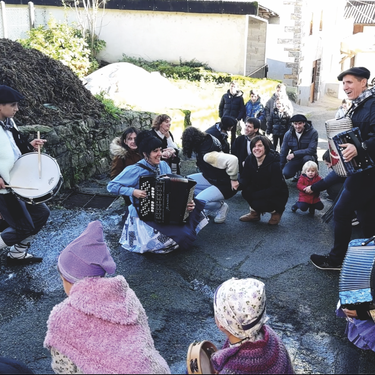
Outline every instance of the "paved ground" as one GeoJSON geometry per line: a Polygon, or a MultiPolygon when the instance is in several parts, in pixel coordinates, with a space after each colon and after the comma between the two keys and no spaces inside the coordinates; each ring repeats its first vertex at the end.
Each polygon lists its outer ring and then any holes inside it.
{"type": "MultiPolygon", "coordinates": [[[[69,210],[57,207],[52,210],[51,218],[32,246],[33,253],[44,256],[43,264],[11,269],[0,264],[0,355],[20,359],[37,373],[51,373],[49,353],[42,346],[46,329],[46,321],[53,306],[65,298],[56,269],[56,260],[59,253],[66,245],[83,231],[89,221],[98,219],[103,222],[106,238],[118,267],[116,273],[124,275],[146,309],[156,346],[167,361],[174,373],[184,373],[187,348],[192,341],[206,339],[213,341],[219,348],[225,339],[215,326],[213,317],[212,300],[213,292],[219,284],[231,277],[257,277],[266,283],[268,301],[267,312],[270,318],[269,324],[279,333],[289,350],[297,373],[373,373],[375,366],[375,353],[360,350],[348,342],[344,333],[346,321],[335,317],[334,311],[338,298],[338,283],[339,273],[319,271],[309,263],[309,256],[314,252],[324,254],[329,250],[333,242],[332,224],[323,224],[320,217],[331,204],[322,195],[326,208],[312,217],[308,214],[291,212],[290,208],[297,198],[298,194],[294,183],[288,182],[291,196],[279,227],[269,227],[267,214],[260,223],[242,223],[237,219],[249,209],[239,194],[228,201],[230,208],[226,223],[218,225],[211,222],[200,234],[194,246],[188,251],[179,251],[166,255],[142,255],[129,253],[121,249],[117,242],[122,229],[120,200],[108,210],[69,210]]],[[[333,117],[338,103],[326,101],[322,104],[304,108],[296,106],[295,112],[306,113],[320,133],[320,156],[328,145],[325,140],[324,121],[333,117]]],[[[356,227],[353,232],[353,238],[361,237],[360,229],[356,227]]],[[[321,170],[323,175],[327,172],[322,165],[321,170]]]]}

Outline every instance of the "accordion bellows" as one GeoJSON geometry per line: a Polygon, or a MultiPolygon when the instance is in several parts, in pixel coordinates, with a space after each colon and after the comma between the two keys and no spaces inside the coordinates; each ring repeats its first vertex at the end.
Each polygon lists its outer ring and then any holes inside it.
{"type": "Polygon", "coordinates": [[[374,241],[366,246],[362,246],[364,239],[358,239],[350,242],[346,256],[341,271],[339,285],[339,291],[340,301],[342,305],[362,303],[374,301],[370,290],[375,287],[375,273],[374,269],[375,251],[374,241]]]}

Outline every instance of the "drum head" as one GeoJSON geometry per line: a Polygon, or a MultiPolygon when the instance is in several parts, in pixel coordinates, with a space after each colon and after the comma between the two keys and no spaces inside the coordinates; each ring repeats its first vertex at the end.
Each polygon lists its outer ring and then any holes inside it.
{"type": "Polygon", "coordinates": [[[41,154],[41,177],[39,177],[39,172],[38,153],[27,153],[19,158],[14,165],[10,173],[10,178],[9,185],[32,188],[34,189],[23,189],[11,188],[18,196],[30,198],[31,200],[35,198],[44,197],[48,192],[53,191],[55,187],[59,184],[61,177],[60,169],[55,159],[45,154],[41,154]]]}
{"type": "Polygon", "coordinates": [[[217,350],[215,345],[209,341],[203,341],[201,342],[194,342],[189,346],[187,356],[187,362],[188,374],[213,374],[215,373],[210,360],[211,355],[217,350]]]}

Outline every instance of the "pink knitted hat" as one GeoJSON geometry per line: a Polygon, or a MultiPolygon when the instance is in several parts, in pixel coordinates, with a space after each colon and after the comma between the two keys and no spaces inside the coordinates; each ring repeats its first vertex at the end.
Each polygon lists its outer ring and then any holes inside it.
{"type": "Polygon", "coordinates": [[[100,221],[95,221],[90,223],[82,234],[68,245],[61,253],[58,259],[58,268],[63,277],[70,283],[74,283],[86,277],[103,277],[106,273],[113,274],[116,269],[116,265],[108,249],[103,237],[103,228],[100,221]]]}

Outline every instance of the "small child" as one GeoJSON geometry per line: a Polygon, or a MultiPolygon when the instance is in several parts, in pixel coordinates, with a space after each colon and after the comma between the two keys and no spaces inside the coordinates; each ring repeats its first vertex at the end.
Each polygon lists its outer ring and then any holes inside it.
{"type": "Polygon", "coordinates": [[[319,192],[314,192],[307,188],[319,181],[323,179],[318,175],[318,167],[316,163],[312,161],[307,161],[304,165],[302,169],[302,173],[299,179],[297,184],[297,188],[300,192],[298,201],[292,206],[292,211],[295,212],[299,209],[305,212],[308,208],[310,214],[314,215],[315,209],[322,210],[324,206],[319,197],[319,192]]]}
{"type": "Polygon", "coordinates": [[[52,367],[55,373],[62,374],[72,373],[99,374],[109,373],[118,374],[142,373],[147,374],[162,374],[171,373],[168,365],[155,348],[145,311],[136,295],[130,287],[123,276],[106,277],[107,273],[111,274],[115,273],[116,265],[103,238],[103,229],[100,221],[94,221],[89,224],[85,231],[62,251],[58,259],[58,268],[64,289],[68,297],[62,302],[54,307],[48,319],[48,331],[43,345],[50,350],[52,357],[52,367]]]}
{"type": "Polygon", "coordinates": [[[294,374],[294,370],[287,350],[283,343],[276,333],[267,325],[266,305],[265,286],[263,282],[251,278],[243,279],[232,278],[219,286],[215,292],[214,303],[215,320],[218,327],[228,338],[222,349],[212,354],[211,361],[216,374],[294,374]]]}

